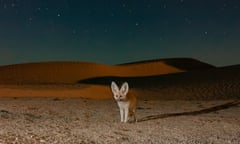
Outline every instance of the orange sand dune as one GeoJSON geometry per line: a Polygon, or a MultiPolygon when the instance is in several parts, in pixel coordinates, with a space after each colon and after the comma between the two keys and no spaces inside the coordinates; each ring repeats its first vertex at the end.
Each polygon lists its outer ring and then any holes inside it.
{"type": "Polygon", "coordinates": [[[45,63],[40,63],[20,64],[0,67],[0,83],[19,84],[40,84],[53,83],[51,84],[62,83],[64,84],[69,83],[75,83],[80,79],[91,77],[100,76],[105,74],[107,75],[112,72],[111,67],[110,67],[106,65],[82,62],[43,62],[45,63]]]}
{"type": "Polygon", "coordinates": [[[124,76],[126,77],[147,76],[163,74],[176,73],[186,71],[175,66],[168,64],[163,60],[158,61],[154,61],[146,62],[131,64],[111,66],[107,65],[93,63],[83,62],[48,62],[38,63],[20,64],[5,66],[0,66],[0,83],[5,84],[26,84],[26,83],[30,84],[61,83],[67,84],[68,83],[75,83],[83,79],[105,76],[124,76]]]}
{"type": "Polygon", "coordinates": [[[78,83],[82,80],[94,78],[99,77],[107,77],[111,76],[124,77],[129,77],[158,76],[168,74],[184,72],[188,71],[193,71],[197,69],[208,69],[213,67],[195,60],[191,59],[169,59],[165,60],[158,60],[143,62],[132,63],[112,66],[108,65],[85,62],[48,62],[36,63],[20,64],[5,66],[0,66],[0,97],[74,97],[97,98],[111,98],[112,96],[111,92],[108,85],[104,86],[94,84],[86,84],[78,83]]]}
{"type": "Polygon", "coordinates": [[[112,97],[112,94],[109,87],[108,86],[94,85],[76,85],[72,86],[62,85],[1,85],[0,88],[0,97],[55,97],[70,98],[68,97],[74,98],[79,97],[83,98],[100,99],[107,99],[112,97]]]}
{"type": "Polygon", "coordinates": [[[48,62],[36,63],[20,64],[5,66],[0,66],[0,84],[43,84],[50,83],[54,84],[59,83],[67,84],[72,83],[76,83],[81,80],[95,77],[110,76],[134,77],[139,76],[148,76],[166,74],[182,72],[195,69],[196,66],[201,69],[205,69],[212,68],[212,66],[193,59],[164,59],[162,60],[158,60],[143,62],[138,62],[129,64],[117,65],[113,66],[101,64],[85,62],[48,62]]]}

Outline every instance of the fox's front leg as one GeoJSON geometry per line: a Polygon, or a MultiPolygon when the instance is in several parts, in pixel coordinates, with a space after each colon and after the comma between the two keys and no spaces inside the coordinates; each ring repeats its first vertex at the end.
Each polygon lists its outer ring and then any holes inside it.
{"type": "Polygon", "coordinates": [[[119,107],[120,111],[121,122],[124,122],[124,111],[121,107],[120,109],[119,107]]]}
{"type": "Polygon", "coordinates": [[[124,110],[124,116],[125,114],[124,121],[125,123],[128,122],[129,111],[126,107],[124,110]]]}

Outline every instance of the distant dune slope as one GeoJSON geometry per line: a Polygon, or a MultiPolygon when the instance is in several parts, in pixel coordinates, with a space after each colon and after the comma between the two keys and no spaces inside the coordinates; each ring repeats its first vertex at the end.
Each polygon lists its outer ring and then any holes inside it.
{"type": "Polygon", "coordinates": [[[136,94],[139,99],[151,99],[174,100],[199,100],[240,99],[240,65],[216,68],[216,67],[191,59],[165,59],[163,60],[157,60],[131,63],[112,66],[100,64],[84,62],[49,62],[37,63],[21,64],[5,66],[0,66],[0,96],[5,97],[43,97],[73,97],[96,98],[112,98],[112,94],[108,85],[114,80],[118,83],[125,81],[129,81],[130,89],[136,94]]]}
{"type": "Polygon", "coordinates": [[[156,62],[156,63],[160,61],[168,65],[174,66],[176,68],[186,71],[195,71],[208,69],[213,68],[215,68],[215,66],[205,63],[195,59],[189,58],[171,58],[167,59],[162,59],[148,60],[135,62],[120,64],[118,65],[125,65],[123,66],[130,65],[128,66],[139,64],[149,63],[153,63],[156,62]]]}
{"type": "Polygon", "coordinates": [[[131,77],[107,76],[103,77],[98,77],[81,80],[80,79],[79,83],[94,84],[99,84],[104,85],[109,84],[112,80],[121,81],[119,82],[127,81],[134,84],[134,88],[155,87],[160,85],[164,86],[168,86],[172,85],[177,86],[175,85],[192,84],[196,84],[208,82],[218,82],[227,80],[232,81],[239,81],[240,84],[240,65],[236,65],[234,66],[230,66],[211,69],[206,70],[202,71],[188,71],[180,73],[175,73],[160,75],[145,76],[137,77],[139,76],[131,77]]]}
{"type": "Polygon", "coordinates": [[[214,67],[209,65],[193,59],[166,59],[164,60],[159,60],[140,62],[135,63],[112,66],[100,64],[84,62],[48,62],[36,63],[20,64],[5,66],[0,66],[0,84],[47,84],[51,83],[55,84],[59,83],[68,84],[76,83],[79,81],[96,77],[112,76],[125,77],[130,77],[149,76],[176,73],[192,70],[198,69],[203,69],[212,68],[214,67]]]}
{"type": "Polygon", "coordinates": [[[109,67],[104,65],[88,63],[80,62],[45,62],[41,63],[38,63],[20,64],[0,67],[0,82],[3,83],[20,83],[18,84],[25,83],[30,83],[30,84],[34,83],[38,84],[45,83],[71,83],[77,79],[75,78],[86,78],[96,76],[102,76],[98,74],[100,74],[104,72],[105,71],[109,72],[109,67]]]}
{"type": "Polygon", "coordinates": [[[196,100],[202,99],[200,100],[219,99],[230,99],[235,98],[240,99],[240,65],[234,65],[236,66],[231,66],[219,68],[211,69],[203,71],[198,71],[178,73],[154,76],[138,77],[101,77],[83,80],[79,83],[97,84],[108,85],[112,81],[110,80],[115,80],[119,82],[128,81],[131,88],[137,89],[138,95],[140,97],[153,97],[163,99],[169,99],[176,100],[174,99],[192,100],[196,100]]]}

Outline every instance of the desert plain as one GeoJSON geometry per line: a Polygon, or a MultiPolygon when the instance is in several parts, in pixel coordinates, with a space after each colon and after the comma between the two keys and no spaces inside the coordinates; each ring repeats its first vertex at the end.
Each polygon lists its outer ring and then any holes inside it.
{"type": "Polygon", "coordinates": [[[221,67],[216,67],[199,61],[194,59],[184,58],[177,58],[138,62],[116,65],[108,65],[84,62],[49,62],[20,64],[4,66],[0,66],[0,144],[11,143],[21,143],[28,144],[37,143],[54,143],[58,144],[73,143],[90,143],[94,144],[103,143],[164,143],[214,143],[218,144],[227,143],[240,144],[240,65],[221,67]],[[116,102],[113,100],[110,85],[111,81],[115,81],[119,83],[126,81],[129,83],[131,92],[135,94],[138,99],[137,116],[138,122],[121,123],[119,112],[116,102]]]}

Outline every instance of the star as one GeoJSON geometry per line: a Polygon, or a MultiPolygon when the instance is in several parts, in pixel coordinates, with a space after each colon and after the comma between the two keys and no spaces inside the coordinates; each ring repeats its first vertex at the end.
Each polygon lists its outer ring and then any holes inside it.
{"type": "Polygon", "coordinates": [[[108,33],[108,29],[104,29],[104,33],[108,33]]]}
{"type": "Polygon", "coordinates": [[[15,6],[14,2],[13,4],[12,2],[11,7],[14,8],[15,6]]]}
{"type": "Polygon", "coordinates": [[[113,13],[111,13],[110,16],[113,17],[116,15],[113,13]]]}
{"type": "Polygon", "coordinates": [[[27,24],[31,25],[33,21],[33,18],[31,17],[30,16],[27,20],[27,24]]]}
{"type": "Polygon", "coordinates": [[[74,35],[77,33],[76,29],[73,29],[72,32],[73,36],[74,35]]]}
{"type": "Polygon", "coordinates": [[[227,4],[225,3],[224,2],[223,7],[227,7],[227,4]]]}
{"type": "Polygon", "coordinates": [[[163,8],[166,9],[167,7],[166,3],[165,5],[164,3],[163,8]]]}

